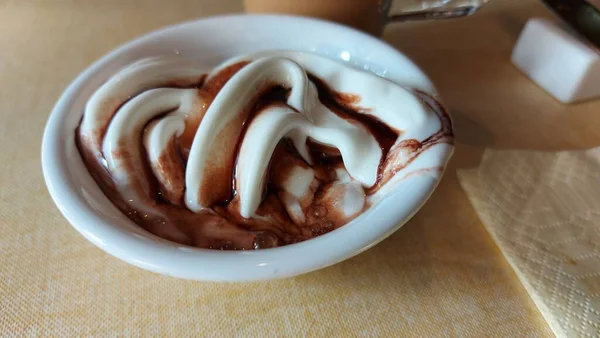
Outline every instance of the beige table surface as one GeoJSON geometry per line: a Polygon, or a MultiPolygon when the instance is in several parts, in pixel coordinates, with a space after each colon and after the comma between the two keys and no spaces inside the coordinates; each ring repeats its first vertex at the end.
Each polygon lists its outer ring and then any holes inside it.
{"type": "Polygon", "coordinates": [[[0,336],[184,336],[279,336],[295,334],[309,336],[551,336],[549,328],[475,214],[457,180],[456,169],[477,165],[484,147],[511,149],[578,149],[600,144],[600,101],[571,106],[560,105],[514,69],[508,61],[513,44],[528,16],[550,14],[534,0],[495,0],[473,18],[451,21],[388,26],[383,38],[413,58],[432,77],[455,119],[458,148],[447,173],[433,197],[407,225],[371,250],[334,267],[287,280],[254,284],[223,284],[182,281],[137,269],[109,256],[85,241],[61,216],[46,191],[40,168],[40,143],[45,121],[56,99],[72,79],[98,57],[131,38],[169,24],[215,14],[243,11],[239,0],[223,1],[193,0],[79,0],[0,0],[0,336]]]}

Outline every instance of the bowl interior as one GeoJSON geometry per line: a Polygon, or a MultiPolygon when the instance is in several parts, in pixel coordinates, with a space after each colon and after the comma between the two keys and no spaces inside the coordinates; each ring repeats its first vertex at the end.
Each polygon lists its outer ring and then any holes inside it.
{"type": "Polygon", "coordinates": [[[161,273],[189,279],[238,281],[287,277],[333,264],[363,251],[389,235],[409,219],[427,199],[437,184],[437,179],[429,176],[418,176],[400,182],[391,194],[350,223],[330,233],[308,241],[284,247],[250,252],[220,252],[181,246],[156,237],[142,230],[125,216],[107,199],[88,173],[78,154],[74,141],[74,131],[81,118],[86,101],[98,87],[119,69],[138,59],[151,56],[179,54],[196,60],[208,70],[228,58],[254,51],[269,49],[288,49],[314,52],[370,71],[404,85],[430,92],[434,90],[429,80],[410,60],[380,40],[342,26],[313,19],[279,16],[225,16],[185,23],[155,32],[122,46],[99,60],[79,76],[67,89],[57,103],[48,121],[43,141],[42,160],[45,178],[51,194],[60,210],[76,229],[92,242],[114,256],[146,269],[161,273]]]}

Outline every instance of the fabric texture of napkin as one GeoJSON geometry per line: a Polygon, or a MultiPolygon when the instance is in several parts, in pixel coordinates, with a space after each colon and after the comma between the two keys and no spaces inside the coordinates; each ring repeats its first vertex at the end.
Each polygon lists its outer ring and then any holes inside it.
{"type": "Polygon", "coordinates": [[[509,262],[556,335],[560,337],[600,337],[600,147],[586,151],[541,152],[525,151],[503,151],[487,150],[479,168],[459,172],[459,178],[479,216],[509,262]]]}

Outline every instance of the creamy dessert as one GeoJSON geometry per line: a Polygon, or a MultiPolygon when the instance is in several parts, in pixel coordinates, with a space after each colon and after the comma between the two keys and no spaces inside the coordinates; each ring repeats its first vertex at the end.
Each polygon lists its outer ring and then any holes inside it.
{"type": "Polygon", "coordinates": [[[379,76],[315,54],[287,51],[266,51],[234,58],[207,73],[192,61],[176,57],[165,57],[144,59],[125,67],[99,88],[87,102],[82,120],[76,132],[77,146],[89,171],[109,199],[134,222],[151,233],[168,240],[191,246],[216,249],[262,249],[299,242],[327,233],[351,221],[386,196],[397,183],[414,175],[440,175],[451,153],[453,138],[450,117],[435,98],[421,91],[405,88],[379,76]]]}

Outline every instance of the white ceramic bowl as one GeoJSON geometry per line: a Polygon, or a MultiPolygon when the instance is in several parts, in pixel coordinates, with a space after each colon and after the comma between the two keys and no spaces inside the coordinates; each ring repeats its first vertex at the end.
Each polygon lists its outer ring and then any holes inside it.
{"type": "Polygon", "coordinates": [[[52,197],[62,213],[74,227],[90,241],[110,254],[139,267],[159,273],[187,279],[221,281],[249,281],[288,277],[326,267],[351,257],[371,247],[398,229],[420,208],[436,187],[439,178],[428,176],[413,176],[400,182],[392,194],[351,222],[334,231],[307,241],[278,248],[253,251],[226,252],[187,247],[164,240],[144,231],[122,214],[105,196],[88,173],[75,147],[74,131],[82,115],[84,104],[96,88],[119,69],[140,58],[177,53],[194,58],[206,64],[207,70],[230,57],[258,50],[273,49],[288,49],[309,51],[347,62],[402,84],[433,92],[433,87],[425,75],[406,57],[380,40],[346,27],[313,19],[283,16],[242,16],[215,17],[181,24],[154,32],[124,45],[100,59],[76,78],[59,99],[48,120],[42,144],[42,161],[44,176],[52,197]]]}

